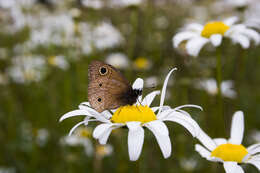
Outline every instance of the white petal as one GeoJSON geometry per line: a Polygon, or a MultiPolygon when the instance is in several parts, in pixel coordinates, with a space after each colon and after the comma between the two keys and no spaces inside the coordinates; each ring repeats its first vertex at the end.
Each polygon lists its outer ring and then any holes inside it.
{"type": "Polygon", "coordinates": [[[155,96],[160,94],[160,91],[154,91],[152,92],[147,95],[146,95],[141,104],[144,106],[147,105],[149,108],[151,104],[155,97],[155,96]]]}
{"type": "Polygon", "coordinates": [[[234,16],[235,17],[231,17],[224,20],[223,23],[229,26],[230,26],[236,23],[239,19],[238,17],[234,16]]]}
{"type": "Polygon", "coordinates": [[[85,106],[91,107],[89,106],[91,106],[89,102],[83,102],[79,104],[85,106]]]}
{"type": "Polygon", "coordinates": [[[106,119],[110,119],[112,116],[112,114],[107,110],[106,110],[101,113],[106,119]]]}
{"type": "Polygon", "coordinates": [[[110,128],[106,131],[98,138],[99,142],[99,143],[103,145],[107,143],[108,138],[114,128],[115,129],[119,127],[112,127],[110,128]]]}
{"type": "Polygon", "coordinates": [[[171,109],[168,109],[164,111],[161,111],[160,115],[158,112],[157,116],[157,119],[162,120],[166,118],[173,112],[175,111],[171,109]]]}
{"type": "Polygon", "coordinates": [[[186,111],[179,109],[176,110],[176,111],[185,115],[191,118],[191,115],[186,111]]]}
{"type": "Polygon", "coordinates": [[[230,37],[234,43],[239,43],[242,47],[242,48],[246,49],[249,48],[250,44],[250,42],[248,38],[248,37],[245,36],[241,34],[234,34],[231,36],[230,37]]]}
{"type": "Polygon", "coordinates": [[[94,129],[93,133],[93,137],[97,139],[103,134],[110,128],[114,125],[112,123],[110,124],[104,123],[99,125],[94,129]]]}
{"type": "Polygon", "coordinates": [[[203,29],[203,25],[202,25],[198,23],[192,23],[190,24],[189,24],[185,26],[185,30],[194,31],[192,32],[197,32],[199,35],[203,29]]]}
{"type": "Polygon", "coordinates": [[[200,130],[200,131],[197,137],[196,138],[207,148],[211,151],[213,151],[217,146],[215,142],[201,129],[200,130]]]}
{"type": "Polygon", "coordinates": [[[173,44],[174,48],[177,48],[181,42],[186,41],[184,40],[188,40],[197,36],[198,36],[198,34],[193,32],[188,31],[184,31],[184,32],[177,33],[173,38],[173,44]]]}
{"type": "Polygon", "coordinates": [[[260,171],[260,159],[254,159],[254,156],[253,158],[247,161],[247,163],[249,163],[253,165],[260,171]]]}
{"type": "Polygon", "coordinates": [[[216,146],[220,145],[228,143],[227,142],[227,140],[223,138],[214,138],[213,141],[218,145],[216,146]]]}
{"type": "MultiPolygon", "coordinates": [[[[143,87],[144,83],[143,79],[139,78],[137,78],[134,83],[133,82],[132,88],[138,90],[143,90],[143,87]]],[[[142,101],[142,95],[137,98],[138,99],[138,103],[137,104],[142,101]]]]}
{"type": "Polygon", "coordinates": [[[243,169],[236,163],[238,162],[224,162],[224,168],[226,172],[227,173],[244,173],[243,169]]]}
{"type": "Polygon", "coordinates": [[[183,114],[179,112],[173,111],[175,112],[171,112],[167,117],[162,119],[164,121],[171,121],[179,123],[181,125],[187,129],[192,135],[194,137],[198,135],[200,131],[200,128],[198,124],[191,118],[190,117],[183,114]]]}
{"type": "MultiPolygon", "coordinates": [[[[171,106],[162,106],[162,111],[164,111],[172,108],[169,107],[171,106]]],[[[157,112],[155,111],[159,110],[160,106],[156,106],[158,107],[152,107],[150,108],[154,111],[152,112],[157,112]]]]}
{"type": "Polygon", "coordinates": [[[164,158],[168,158],[171,154],[171,141],[170,141],[168,129],[164,123],[159,121],[154,121],[144,124],[148,129],[152,131],[153,135],[154,134],[159,145],[161,150],[164,157],[164,158]]]}
{"type": "Polygon", "coordinates": [[[260,153],[260,143],[252,145],[247,148],[248,152],[253,155],[253,154],[260,153]]]}
{"type": "Polygon", "coordinates": [[[160,103],[160,107],[158,113],[159,115],[162,110],[162,105],[163,107],[166,92],[167,84],[170,76],[173,72],[173,71],[177,70],[177,68],[173,68],[167,75],[164,81],[164,82],[161,94],[160,103]]]}
{"type": "Polygon", "coordinates": [[[257,46],[260,42],[260,37],[259,33],[251,29],[245,29],[242,33],[244,34],[251,39],[254,40],[254,41],[257,46]]]}
{"type": "Polygon", "coordinates": [[[111,122],[102,115],[102,114],[91,108],[89,108],[88,111],[90,114],[98,120],[105,123],[109,123],[111,122]]]}
{"type": "Polygon", "coordinates": [[[143,79],[139,78],[137,78],[133,84],[132,87],[134,89],[143,90],[143,82],[144,84],[143,79]]]}
{"type": "Polygon", "coordinates": [[[198,144],[196,144],[195,147],[195,151],[197,151],[202,157],[207,159],[210,158],[211,154],[211,152],[207,150],[207,149],[202,146],[198,144]]]}
{"type": "Polygon", "coordinates": [[[69,133],[69,135],[70,137],[75,130],[77,128],[81,125],[85,123],[85,121],[83,121],[78,123],[74,126],[73,126],[69,133]]]}
{"type": "Polygon", "coordinates": [[[85,107],[81,102],[80,106],[79,104],[80,110],[78,110],[72,111],[62,116],[60,120],[61,121],[67,118],[74,116],[81,115],[85,115],[96,118],[98,120],[102,122],[109,122],[109,120],[105,118],[102,114],[98,112],[94,109],[90,107],[86,106],[85,107]],[[81,111],[83,112],[80,112],[81,111]],[[74,114],[76,115],[73,115],[74,114]]]}
{"type": "Polygon", "coordinates": [[[194,38],[188,41],[186,45],[186,48],[189,55],[197,57],[201,49],[205,44],[209,42],[209,39],[201,37],[198,37],[194,38]]]}
{"type": "Polygon", "coordinates": [[[59,120],[59,122],[60,122],[68,118],[76,116],[80,116],[84,115],[87,116],[91,116],[91,115],[88,111],[84,110],[73,110],[75,111],[71,111],[63,115],[59,120]]]}
{"type": "Polygon", "coordinates": [[[136,161],[139,157],[141,153],[144,140],[144,131],[142,127],[140,122],[128,122],[127,125],[128,129],[129,127],[128,138],[128,148],[129,156],[131,161],[136,161]]]}
{"type": "Polygon", "coordinates": [[[233,91],[234,83],[232,80],[225,80],[227,81],[223,81],[221,84],[221,92],[223,95],[223,96],[231,98],[235,98],[237,95],[236,91],[234,89],[233,91]]]}
{"type": "Polygon", "coordinates": [[[244,116],[242,111],[239,111],[235,112],[232,119],[231,132],[231,136],[229,140],[230,143],[240,145],[242,143],[244,130],[244,116]]]}
{"type": "Polygon", "coordinates": [[[213,46],[217,47],[221,44],[222,40],[222,35],[220,34],[213,34],[210,38],[210,40],[213,45],[213,46]]]}
{"type": "Polygon", "coordinates": [[[187,105],[182,105],[174,108],[174,110],[176,110],[188,107],[189,108],[197,108],[201,110],[202,112],[203,110],[204,109],[200,106],[191,104],[185,104],[187,105]]]}

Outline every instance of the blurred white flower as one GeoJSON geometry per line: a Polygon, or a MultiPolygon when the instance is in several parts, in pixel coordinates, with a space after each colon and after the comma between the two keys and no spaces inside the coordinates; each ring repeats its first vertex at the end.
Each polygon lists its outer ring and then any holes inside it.
{"type": "MultiPolygon", "coordinates": [[[[208,79],[198,80],[195,82],[195,86],[196,88],[204,90],[211,95],[216,95],[218,92],[217,83],[215,79],[211,78],[208,79]]],[[[221,88],[221,92],[223,96],[230,98],[235,98],[237,95],[236,91],[232,88],[234,88],[234,84],[232,80],[225,80],[227,81],[222,81],[220,86],[221,88]]]]}
{"type": "Polygon", "coordinates": [[[120,69],[124,69],[128,67],[129,66],[129,62],[127,56],[125,54],[121,53],[112,53],[108,55],[105,60],[106,63],[110,64],[115,67],[120,69]]]}
{"type": "Polygon", "coordinates": [[[83,146],[85,151],[86,155],[89,156],[93,155],[93,151],[94,151],[93,145],[90,138],[91,136],[91,130],[89,128],[85,127],[81,127],[81,128],[76,129],[74,134],[71,136],[66,136],[62,138],[60,142],[61,142],[62,145],[75,146],[83,146]]]}
{"type": "Polygon", "coordinates": [[[83,22],[79,22],[81,23],[75,24],[75,29],[77,33],[80,33],[80,37],[77,37],[76,41],[76,45],[81,48],[82,52],[82,53],[87,55],[91,53],[93,49],[92,39],[93,41],[92,32],[92,27],[89,23],[83,22]]]}
{"type": "Polygon", "coordinates": [[[169,23],[168,19],[164,16],[160,16],[156,18],[155,19],[155,25],[160,29],[166,29],[168,27],[169,23]]]}
{"type": "Polygon", "coordinates": [[[81,22],[77,24],[76,23],[75,28],[76,32],[79,33],[79,37],[77,37],[75,42],[76,46],[80,47],[83,53],[86,54],[90,54],[93,50],[93,48],[99,49],[104,50],[102,49],[112,48],[116,46],[118,46],[124,42],[124,39],[121,34],[112,24],[107,22],[103,22],[95,26],[85,22],[81,22]]]}
{"type": "Polygon", "coordinates": [[[258,130],[253,130],[250,134],[250,140],[252,140],[254,142],[259,142],[260,144],[260,131],[258,130]]]}
{"type": "Polygon", "coordinates": [[[36,142],[39,146],[43,146],[48,142],[49,136],[49,131],[47,129],[41,128],[43,129],[38,129],[36,132],[36,142]]]}
{"type": "Polygon", "coordinates": [[[197,57],[200,51],[205,44],[210,43],[215,47],[219,47],[221,43],[224,36],[225,37],[230,38],[234,43],[238,43],[245,49],[249,48],[251,39],[258,45],[260,41],[260,37],[259,33],[252,29],[247,28],[244,24],[235,24],[239,19],[235,17],[231,17],[223,21],[215,21],[209,22],[203,26],[203,25],[196,23],[189,24],[182,29],[181,32],[177,33],[173,38],[173,46],[177,49],[182,42],[186,41],[185,46],[187,53],[192,56],[197,57]]]}
{"type": "Polygon", "coordinates": [[[124,40],[120,32],[110,23],[106,22],[102,22],[102,23],[98,25],[98,26],[94,28],[93,35],[93,41],[96,48],[101,49],[112,48],[121,44],[124,40]]]}
{"type": "Polygon", "coordinates": [[[71,8],[69,12],[72,17],[79,17],[81,14],[81,10],[77,8],[72,8],[72,10],[71,8]]]}
{"type": "Polygon", "coordinates": [[[14,6],[15,4],[15,0],[0,0],[0,7],[3,8],[10,8],[14,6]]]}
{"type": "Polygon", "coordinates": [[[7,73],[14,82],[20,83],[24,83],[37,82],[41,80],[45,76],[46,72],[46,63],[44,58],[42,57],[44,56],[36,55],[31,55],[29,56],[18,56],[13,58],[12,61],[12,65],[7,69],[7,73]]]}
{"type": "Polygon", "coordinates": [[[61,45],[66,45],[70,43],[72,43],[74,36],[74,22],[72,17],[68,14],[64,13],[52,15],[43,13],[45,14],[38,16],[38,20],[35,24],[31,26],[31,36],[30,41],[31,41],[33,45],[38,46],[36,45],[41,45],[45,46],[50,44],[61,45]]]}
{"type": "Polygon", "coordinates": [[[143,1],[144,0],[110,0],[110,4],[109,2],[110,7],[125,7],[132,6],[136,6],[140,5],[143,1]]]}
{"type": "Polygon", "coordinates": [[[156,87],[158,84],[158,78],[155,76],[151,76],[149,77],[148,77],[144,79],[145,83],[145,86],[149,88],[150,87],[156,87]]]}
{"type": "Polygon", "coordinates": [[[50,56],[48,59],[48,63],[51,65],[62,69],[65,70],[69,68],[69,64],[68,62],[63,55],[58,55],[56,56],[50,56]]]}
{"type": "Polygon", "coordinates": [[[241,144],[243,139],[244,131],[244,115],[242,111],[238,111],[233,114],[230,136],[228,140],[223,138],[219,138],[211,139],[202,129],[197,138],[203,145],[197,144],[195,145],[195,149],[201,156],[209,161],[223,163],[224,168],[226,173],[245,173],[240,165],[243,164],[253,164],[260,172],[260,159],[259,161],[260,153],[259,155],[260,149],[260,143],[252,145],[246,148],[241,144]]]}
{"type": "Polygon", "coordinates": [[[229,6],[238,7],[236,8],[247,6],[250,2],[252,0],[224,0],[224,3],[226,3],[226,5],[231,5],[229,6]]]}
{"type": "Polygon", "coordinates": [[[194,171],[198,163],[198,161],[194,158],[190,157],[192,158],[183,158],[180,160],[180,164],[182,168],[186,171],[192,172],[193,171],[194,171]]]}
{"type": "Polygon", "coordinates": [[[112,145],[109,144],[103,145],[98,144],[96,147],[96,153],[97,157],[102,158],[108,156],[109,156],[113,153],[113,149],[112,145]]]}
{"type": "Polygon", "coordinates": [[[16,171],[16,169],[11,167],[5,167],[1,166],[0,169],[0,173],[15,173],[16,171]]]}
{"type": "Polygon", "coordinates": [[[82,0],[81,2],[83,6],[96,9],[99,9],[103,8],[104,4],[105,3],[101,0],[82,0]]]}
{"type": "Polygon", "coordinates": [[[245,22],[244,22],[247,26],[256,28],[260,30],[260,12],[259,14],[260,8],[260,1],[257,1],[257,2],[251,5],[247,8],[245,12],[245,17],[244,17],[245,22]]]}

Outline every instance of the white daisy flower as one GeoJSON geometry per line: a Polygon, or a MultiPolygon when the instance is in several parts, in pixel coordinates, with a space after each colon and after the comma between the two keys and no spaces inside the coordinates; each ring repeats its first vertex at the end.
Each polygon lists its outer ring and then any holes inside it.
{"type": "Polygon", "coordinates": [[[112,48],[116,46],[118,46],[124,42],[124,39],[119,30],[112,25],[111,23],[107,22],[102,22],[96,27],[94,29],[92,35],[93,33],[93,42],[96,48],[103,50],[103,49],[112,48]]]}
{"type": "MultiPolygon", "coordinates": [[[[217,85],[217,81],[215,79],[212,78],[200,80],[199,81],[194,83],[196,84],[195,86],[196,88],[204,90],[211,95],[217,95],[218,91],[217,85]]],[[[232,80],[224,80],[226,81],[222,81],[220,85],[221,90],[221,94],[226,97],[231,99],[236,98],[237,94],[235,90],[234,89],[234,84],[232,80]]]]}
{"type": "Polygon", "coordinates": [[[117,8],[115,7],[123,7],[121,8],[131,6],[135,6],[142,5],[140,4],[144,1],[142,0],[110,0],[110,2],[109,6],[113,8],[113,7],[117,8]]]}
{"type": "Polygon", "coordinates": [[[185,41],[187,42],[185,46],[188,54],[196,57],[199,53],[202,48],[205,44],[210,43],[215,47],[219,47],[221,43],[224,36],[225,37],[230,38],[234,43],[238,43],[245,49],[249,48],[251,39],[257,45],[260,41],[260,37],[259,33],[252,29],[247,28],[244,24],[234,24],[238,21],[238,17],[232,17],[222,21],[212,21],[205,24],[204,26],[198,23],[187,24],[181,32],[176,34],[173,38],[173,45],[176,49],[181,43],[185,41]]]}
{"type": "MultiPolygon", "coordinates": [[[[152,131],[156,138],[162,152],[164,158],[168,158],[171,154],[171,144],[168,129],[164,122],[165,121],[171,121],[176,122],[180,124],[186,128],[193,136],[197,136],[200,129],[197,123],[193,120],[189,114],[180,108],[187,107],[191,107],[202,108],[195,105],[184,105],[173,109],[168,106],[163,106],[164,101],[166,92],[166,88],[168,80],[171,74],[175,69],[172,69],[167,76],[164,82],[161,95],[160,104],[158,107],[150,107],[154,97],[160,93],[159,91],[154,91],[147,95],[143,100],[141,95],[135,105],[129,105],[121,107],[113,111],[112,115],[108,110],[100,113],[93,109],[88,102],[83,103],[79,105],[79,109],[67,113],[60,118],[60,122],[67,118],[81,115],[85,115],[84,121],[80,122],[73,127],[68,135],[71,135],[75,129],[79,126],[83,124],[87,125],[91,121],[97,121],[102,123],[96,127],[93,133],[93,137],[99,140],[99,144],[106,144],[109,136],[112,130],[122,127],[126,127],[129,129],[128,136],[128,148],[129,156],[131,161],[136,161],[139,157],[141,153],[144,140],[144,127],[152,131]]],[[[139,78],[134,82],[133,87],[135,89],[143,89],[143,80],[139,78]]]]}
{"type": "Polygon", "coordinates": [[[124,69],[128,67],[129,67],[129,62],[128,58],[125,54],[117,52],[118,53],[112,53],[107,56],[105,60],[106,63],[110,64],[115,67],[120,69],[124,69]]]}
{"type": "Polygon", "coordinates": [[[52,56],[48,57],[48,63],[53,66],[60,68],[64,70],[67,70],[68,69],[70,65],[67,60],[63,55],[59,55],[55,56],[52,56]]]}
{"type": "Polygon", "coordinates": [[[108,144],[104,145],[97,145],[96,148],[96,157],[102,158],[108,156],[110,156],[113,152],[113,146],[108,144]]]}
{"type": "Polygon", "coordinates": [[[84,7],[87,7],[95,9],[100,9],[104,6],[104,2],[100,0],[82,0],[81,2],[84,7]]]}
{"type": "Polygon", "coordinates": [[[243,138],[244,128],[244,116],[242,111],[237,111],[233,116],[231,130],[231,137],[227,140],[223,138],[219,138],[211,139],[205,132],[201,130],[201,131],[197,137],[204,146],[197,144],[195,146],[195,150],[203,157],[210,161],[217,162],[222,162],[224,166],[225,171],[228,173],[242,173],[244,172],[241,166],[237,164],[248,163],[254,165],[260,171],[260,143],[252,145],[246,148],[241,144],[243,138]]]}
{"type": "Polygon", "coordinates": [[[247,26],[255,28],[259,30],[260,28],[260,12],[259,14],[260,8],[260,3],[259,1],[252,4],[246,9],[244,18],[245,22],[244,22],[247,26]]]}
{"type": "Polygon", "coordinates": [[[44,57],[40,55],[30,55],[26,56],[19,56],[12,58],[12,64],[7,70],[7,74],[14,82],[19,83],[26,83],[37,82],[41,80],[45,77],[46,73],[46,63],[44,57]]]}

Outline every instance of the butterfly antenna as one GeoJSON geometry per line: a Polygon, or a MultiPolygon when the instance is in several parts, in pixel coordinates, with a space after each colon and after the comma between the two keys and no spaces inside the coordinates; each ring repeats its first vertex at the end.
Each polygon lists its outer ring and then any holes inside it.
{"type": "Polygon", "coordinates": [[[118,115],[121,113],[121,109],[120,108],[118,115]]]}
{"type": "Polygon", "coordinates": [[[137,108],[140,113],[141,111],[136,104],[136,108],[137,108]]]}
{"type": "Polygon", "coordinates": [[[137,100],[141,106],[143,106],[139,99],[137,99],[137,100]]]}

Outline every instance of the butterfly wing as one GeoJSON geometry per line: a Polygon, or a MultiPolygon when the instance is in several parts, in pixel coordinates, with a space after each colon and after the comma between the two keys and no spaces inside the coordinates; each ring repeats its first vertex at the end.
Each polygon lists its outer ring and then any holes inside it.
{"type": "Polygon", "coordinates": [[[122,98],[122,96],[130,90],[132,89],[130,85],[123,75],[116,69],[112,66],[99,61],[93,61],[89,66],[89,70],[88,74],[90,83],[89,82],[88,91],[88,99],[92,107],[99,112],[101,112],[108,109],[114,109],[118,107],[126,104],[122,98]]]}

